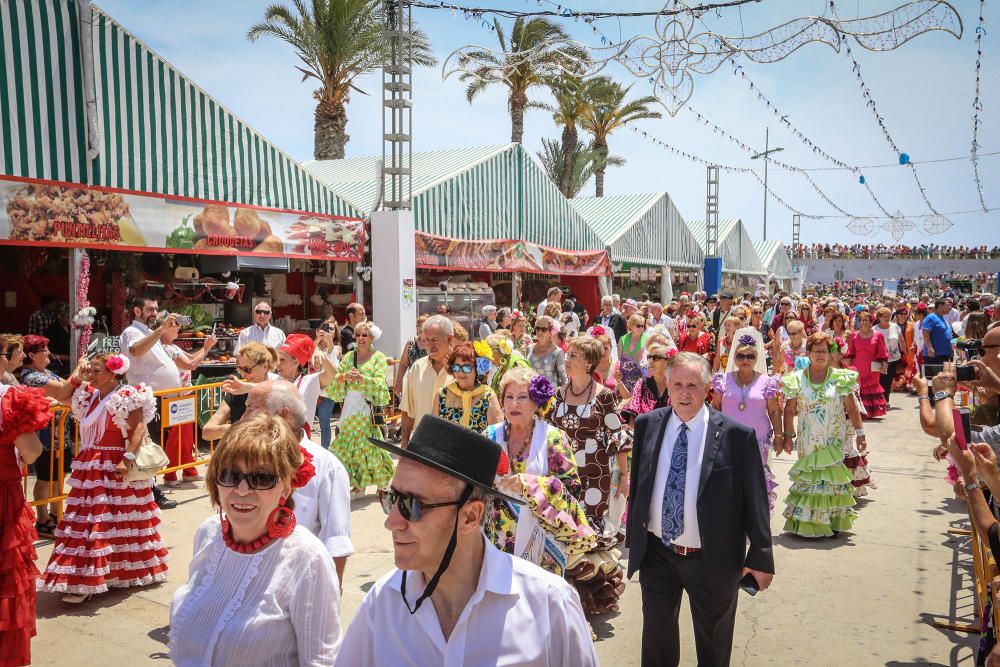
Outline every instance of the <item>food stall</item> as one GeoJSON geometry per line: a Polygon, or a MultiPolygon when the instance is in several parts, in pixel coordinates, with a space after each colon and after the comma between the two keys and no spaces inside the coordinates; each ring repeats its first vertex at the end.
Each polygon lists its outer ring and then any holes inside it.
{"type": "MultiPolygon", "coordinates": [[[[0,91],[0,105],[19,121],[6,126],[0,153],[0,252],[13,260],[0,267],[0,276],[11,278],[0,313],[9,323],[8,330],[22,330],[44,294],[69,301],[75,321],[74,336],[81,345],[93,334],[117,335],[128,322],[124,306],[129,296],[149,292],[170,308],[199,305],[213,322],[198,325],[222,327],[227,340],[249,321],[251,298],[269,298],[274,305],[276,323],[306,324],[329,304],[326,296],[353,271],[330,268],[335,264],[351,265],[362,260],[367,236],[359,212],[148,47],[96,5],[85,5],[69,0],[25,0],[21,3],[0,3],[0,24],[19,26],[19,36],[36,45],[35,55],[50,66],[18,72],[0,91]],[[93,318],[86,315],[85,307],[97,308],[93,318]],[[81,19],[78,8],[90,13],[81,19]]],[[[216,356],[221,361],[230,349],[226,339],[216,356]]],[[[199,329],[188,330],[195,348],[199,329]]]]}

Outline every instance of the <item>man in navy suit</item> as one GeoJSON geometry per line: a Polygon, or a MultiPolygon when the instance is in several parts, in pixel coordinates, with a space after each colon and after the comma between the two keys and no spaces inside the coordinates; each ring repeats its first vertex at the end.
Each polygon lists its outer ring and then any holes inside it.
{"type": "Polygon", "coordinates": [[[774,571],[765,478],[754,430],[705,405],[710,379],[710,367],[701,355],[681,352],[674,358],[667,381],[672,408],[658,409],[639,417],[635,424],[627,532],[629,550],[628,577],[638,570],[643,602],[642,666],[679,665],[680,655],[678,617],[682,591],[687,591],[693,619],[698,665],[729,665],[740,581],[748,573],[760,591],[769,587],[774,571]]]}

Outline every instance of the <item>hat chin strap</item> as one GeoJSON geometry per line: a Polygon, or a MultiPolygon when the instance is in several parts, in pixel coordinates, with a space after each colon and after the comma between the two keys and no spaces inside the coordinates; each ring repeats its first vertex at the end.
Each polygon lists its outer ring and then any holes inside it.
{"type": "Polygon", "coordinates": [[[401,581],[401,595],[408,610],[411,615],[416,613],[425,599],[431,596],[438,584],[441,577],[448,568],[457,545],[457,529],[460,509],[468,500],[473,490],[473,485],[467,484],[458,501],[453,531],[439,567],[422,593],[415,602],[415,606],[411,609],[406,597],[406,588],[407,572],[403,570],[401,581]]]}

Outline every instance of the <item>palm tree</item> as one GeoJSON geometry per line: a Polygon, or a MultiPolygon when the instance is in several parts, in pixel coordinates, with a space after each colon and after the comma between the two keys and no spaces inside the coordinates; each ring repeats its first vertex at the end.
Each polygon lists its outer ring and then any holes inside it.
{"type": "MultiPolygon", "coordinates": [[[[317,103],[314,115],[314,158],[318,160],[343,158],[349,137],[346,131],[348,118],[346,108],[352,90],[367,94],[353,83],[358,77],[371,72],[389,61],[389,45],[383,34],[384,27],[383,0],[312,0],[308,7],[305,0],[292,0],[293,9],[274,3],[265,9],[264,22],[252,26],[246,36],[252,43],[262,36],[275,37],[291,45],[302,62],[302,66],[295,66],[303,75],[303,81],[315,77],[319,82],[319,87],[314,93],[317,103]]],[[[431,66],[436,64],[427,36],[418,29],[413,29],[413,64],[431,66]]]]}
{"type": "MultiPolygon", "coordinates": [[[[658,118],[662,117],[660,112],[652,110],[648,107],[657,101],[652,95],[625,102],[631,86],[625,87],[608,77],[597,77],[589,88],[590,100],[588,111],[582,120],[581,125],[592,137],[592,146],[602,156],[606,158],[609,154],[608,137],[616,130],[638,120],[658,118]]],[[[595,168],[596,197],[604,197],[604,180],[606,163],[595,168]]]]}
{"type": "Polygon", "coordinates": [[[574,198],[594,175],[595,171],[598,167],[615,166],[622,166],[626,163],[623,157],[610,155],[605,158],[598,155],[594,148],[577,143],[568,161],[564,160],[565,155],[560,142],[554,139],[542,138],[543,150],[538,152],[537,155],[546,173],[553,182],[558,184],[564,181],[568,183],[567,189],[563,194],[570,199],[574,198]],[[568,163],[570,170],[568,174],[563,171],[568,163]]]}
{"type": "Polygon", "coordinates": [[[584,116],[588,111],[589,98],[588,89],[592,82],[570,73],[563,73],[548,80],[548,85],[555,99],[555,105],[548,107],[553,113],[553,119],[556,124],[562,126],[561,153],[564,164],[561,170],[561,178],[557,183],[561,192],[571,199],[569,183],[572,172],[572,161],[578,147],[578,126],[584,116]]]}
{"type": "Polygon", "coordinates": [[[492,85],[498,84],[508,88],[508,106],[511,119],[511,143],[522,143],[524,129],[524,114],[527,107],[540,106],[528,100],[529,89],[545,85],[547,79],[562,69],[586,59],[586,53],[578,48],[559,45],[569,39],[567,33],[553,23],[540,17],[527,21],[519,16],[514,23],[509,40],[500,22],[495,18],[493,23],[503,56],[499,57],[490,50],[476,50],[462,54],[458,61],[459,68],[466,68],[473,64],[479,64],[459,77],[468,84],[465,95],[471,104],[476,96],[492,85]]]}

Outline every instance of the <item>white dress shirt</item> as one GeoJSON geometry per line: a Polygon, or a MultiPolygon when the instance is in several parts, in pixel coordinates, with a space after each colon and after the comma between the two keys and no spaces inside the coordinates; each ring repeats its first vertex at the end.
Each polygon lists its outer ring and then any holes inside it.
{"type": "Polygon", "coordinates": [[[304,375],[300,375],[293,383],[296,387],[305,404],[306,417],[305,424],[309,425],[310,431],[314,420],[317,404],[321,391],[320,382],[319,380],[320,372],[304,375]]]}
{"type": "MultiPolygon", "coordinates": [[[[687,464],[684,495],[684,531],[671,543],[690,548],[702,548],[697,513],[697,498],[706,436],[708,428],[708,410],[704,405],[695,416],[686,423],[689,429],[687,436],[688,443],[687,464]]],[[[672,412],[667,425],[657,464],[649,509],[649,531],[662,538],[662,511],[663,495],[671,465],[671,459],[675,443],[680,432],[681,421],[676,412],[672,412]]]]}
{"type": "Polygon", "coordinates": [[[198,528],[187,582],[175,592],[170,611],[169,654],[174,664],[184,667],[220,665],[296,666],[300,665],[327,666],[335,659],[341,634],[340,610],[341,600],[340,587],[334,565],[319,540],[299,525],[289,537],[278,540],[255,554],[239,554],[224,545],[218,515],[212,515],[198,528]]]}
{"type": "Polygon", "coordinates": [[[350,483],[346,469],[336,456],[304,436],[299,444],[312,455],[316,474],[304,487],[295,490],[294,496],[296,522],[320,539],[331,557],[341,557],[353,554],[354,550],[350,535],[350,483]]]}
{"type": "Polygon", "coordinates": [[[264,329],[255,324],[245,328],[240,332],[237,343],[234,349],[234,354],[238,353],[241,348],[251,342],[258,342],[270,347],[277,349],[285,342],[286,336],[282,330],[269,323],[264,329]]]}
{"type": "MultiPolygon", "coordinates": [[[[586,667],[598,665],[589,629],[576,591],[563,579],[527,561],[499,551],[484,538],[485,552],[477,588],[462,612],[449,638],[445,639],[431,599],[411,616],[400,594],[401,571],[395,569],[380,579],[366,595],[345,635],[335,665],[342,667],[369,665],[400,667],[475,667],[496,665],[586,667]]],[[[411,570],[407,575],[407,592],[411,606],[425,587],[423,575],[411,570]]]]}
{"type": "Polygon", "coordinates": [[[145,383],[154,391],[182,387],[179,369],[162,343],[158,340],[144,355],[136,356],[131,352],[131,347],[151,334],[151,329],[137,319],[121,333],[119,341],[121,353],[126,354],[129,361],[129,368],[127,375],[129,382],[134,385],[145,383]]]}

